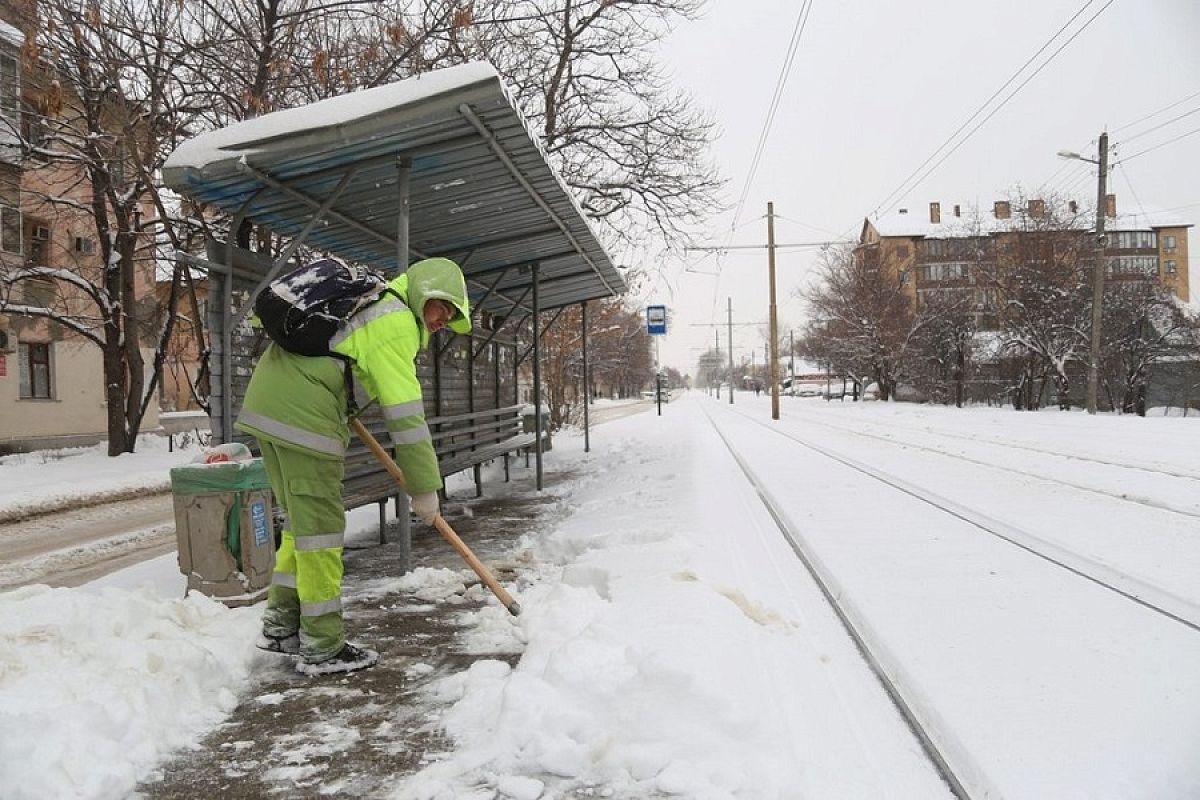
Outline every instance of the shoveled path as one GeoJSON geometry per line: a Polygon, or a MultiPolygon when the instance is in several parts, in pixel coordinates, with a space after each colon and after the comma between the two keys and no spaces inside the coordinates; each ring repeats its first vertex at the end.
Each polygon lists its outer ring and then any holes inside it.
{"type": "MultiPolygon", "coordinates": [[[[182,752],[162,767],[160,775],[138,787],[139,796],[155,800],[340,797],[386,798],[404,777],[414,773],[450,746],[436,731],[437,709],[422,694],[422,689],[439,678],[464,670],[478,658],[505,659],[515,664],[520,653],[467,654],[460,645],[462,614],[496,600],[475,581],[468,593],[432,601],[403,593],[377,595],[369,586],[400,574],[394,547],[376,546],[346,552],[344,587],[349,638],[378,650],[382,656],[377,667],[347,676],[307,678],[295,673],[290,657],[264,656],[263,667],[229,718],[193,750],[182,752]]],[[[502,583],[509,584],[517,573],[512,546],[538,517],[554,514],[555,486],[572,477],[568,474],[547,475],[542,493],[533,492],[531,469],[508,484],[485,484],[485,497],[463,501],[456,497],[447,504],[447,520],[502,583]]],[[[435,531],[415,523],[411,567],[467,569],[465,563],[435,531]]]]}

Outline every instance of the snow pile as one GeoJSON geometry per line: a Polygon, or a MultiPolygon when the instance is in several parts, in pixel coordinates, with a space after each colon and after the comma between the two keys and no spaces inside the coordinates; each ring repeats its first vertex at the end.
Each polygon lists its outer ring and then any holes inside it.
{"type": "Polygon", "coordinates": [[[466,625],[468,650],[485,640],[511,652],[527,642],[517,668],[489,659],[436,683],[435,701],[452,703],[439,723],[455,740],[456,750],[406,782],[394,797],[413,800],[469,797],[476,791],[514,798],[536,798],[571,791],[629,797],[667,794],[692,798],[789,796],[803,768],[786,745],[765,684],[762,655],[797,645],[793,623],[720,581],[722,549],[709,553],[693,544],[708,533],[723,535],[734,521],[717,490],[676,471],[696,462],[691,454],[646,447],[645,441],[624,440],[593,456],[608,468],[590,471],[571,486],[567,502],[578,511],[555,529],[532,536],[525,542],[543,573],[518,589],[524,613],[515,621],[494,605],[482,608],[466,625]],[[696,635],[703,630],[722,632],[719,636],[696,635]]]}
{"type": "Polygon", "coordinates": [[[0,594],[0,797],[16,800],[71,796],[93,798],[125,798],[138,779],[169,751],[190,743],[225,716],[237,703],[237,692],[247,682],[255,655],[253,643],[260,617],[259,609],[230,609],[197,593],[169,601],[149,590],[106,589],[91,592],[36,585],[0,594]]]}

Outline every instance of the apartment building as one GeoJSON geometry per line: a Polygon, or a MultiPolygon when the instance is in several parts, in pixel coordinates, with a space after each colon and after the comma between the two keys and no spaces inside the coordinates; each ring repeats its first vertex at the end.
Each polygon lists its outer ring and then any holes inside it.
{"type": "MultiPolygon", "coordinates": [[[[68,325],[35,312],[48,308],[66,317],[94,317],[95,299],[88,297],[85,285],[73,286],[70,279],[0,281],[0,399],[0,453],[46,447],[90,445],[106,439],[108,422],[102,349],[73,330],[68,325]]],[[[29,25],[34,3],[6,0],[0,3],[0,273],[12,276],[28,266],[49,267],[98,283],[103,266],[90,207],[90,187],[77,170],[61,162],[32,155],[22,144],[38,144],[48,115],[44,101],[48,80],[40,68],[29,68],[21,59],[26,36],[18,25],[29,25]]],[[[152,313],[155,301],[153,268],[149,266],[134,277],[132,293],[142,305],[131,310],[141,318],[152,313]]],[[[143,420],[142,431],[158,428],[158,407],[152,403],[143,420]]],[[[143,343],[141,352],[148,371],[153,362],[153,348],[143,343]]]]}
{"type": "MultiPolygon", "coordinates": [[[[1034,236],[1057,238],[1054,249],[1072,248],[1084,262],[1094,257],[1095,212],[1083,211],[1072,201],[1064,209],[1050,209],[1042,199],[1032,199],[1016,209],[1011,201],[996,201],[989,212],[954,205],[944,211],[939,202],[930,202],[927,213],[912,213],[904,207],[882,219],[865,219],[856,249],[858,259],[896,281],[919,303],[930,292],[969,292],[984,323],[993,318],[996,298],[979,274],[994,271],[1002,253],[1011,253],[1034,236]]],[[[1188,268],[1188,230],[1193,224],[1171,214],[1140,209],[1118,210],[1116,195],[1109,194],[1105,210],[1106,244],[1104,254],[1108,281],[1155,280],[1185,302],[1191,301],[1188,268]]]]}

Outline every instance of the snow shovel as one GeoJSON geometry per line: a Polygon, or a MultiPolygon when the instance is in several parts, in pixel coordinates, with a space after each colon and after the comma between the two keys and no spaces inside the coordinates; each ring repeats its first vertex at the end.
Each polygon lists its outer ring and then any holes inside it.
{"type": "MultiPolygon", "coordinates": [[[[445,519],[439,514],[433,519],[433,525],[475,572],[512,615],[517,616],[521,613],[519,604],[498,582],[488,569],[461,539],[445,519]]],[[[351,426],[360,439],[364,442],[401,488],[407,493],[407,489],[403,473],[391,457],[359,419],[351,419],[351,426]]]]}

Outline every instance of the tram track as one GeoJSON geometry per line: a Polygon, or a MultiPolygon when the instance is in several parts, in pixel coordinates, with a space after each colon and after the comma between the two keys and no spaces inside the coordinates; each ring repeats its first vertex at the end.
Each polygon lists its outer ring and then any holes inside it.
{"type": "Polygon", "coordinates": [[[977,768],[962,765],[963,755],[954,756],[947,752],[953,749],[948,743],[939,741],[935,728],[927,723],[921,710],[905,693],[897,676],[898,666],[883,655],[865,632],[863,623],[843,601],[834,577],[819,561],[793,529],[752,468],[740,454],[705,408],[705,416],[743,474],[751,485],[783,537],[811,577],[867,665],[875,676],[934,768],[954,796],[962,800],[971,800],[976,796],[969,792],[961,773],[976,774],[977,768]]]}
{"type": "Polygon", "coordinates": [[[1200,606],[1165,589],[1120,569],[1046,539],[1037,534],[993,517],[898,476],[868,465],[741,413],[734,412],[748,422],[861,473],[897,491],[901,492],[998,539],[1006,542],[1050,564],[1200,633],[1200,606]]]}
{"type": "MultiPolygon", "coordinates": [[[[965,799],[998,796],[969,752],[941,725],[936,709],[925,706],[905,691],[905,665],[872,637],[870,620],[862,617],[833,574],[795,528],[754,466],[740,452],[733,438],[706,408],[705,416],[760,499],[778,530],[810,575],[921,746],[926,756],[955,796],[965,799]]],[[[896,475],[878,469],[742,413],[733,411],[739,418],[921,502],[960,522],[1006,543],[1035,558],[1193,632],[1200,633],[1200,606],[1111,566],[1099,562],[919,486],[896,475]]]]}
{"type": "MultiPolygon", "coordinates": [[[[1169,513],[1200,519],[1200,511],[1178,506],[1172,503],[1127,493],[1121,493],[1060,478],[972,458],[929,445],[853,428],[833,424],[824,420],[808,418],[808,420],[829,429],[863,438],[868,438],[899,447],[910,448],[998,471],[1006,472],[1028,478],[1062,486],[1078,491],[1087,492],[1169,513]]],[[[959,438],[986,446],[1007,447],[1022,451],[1054,456],[1062,458],[1083,460],[1113,468],[1121,468],[1126,466],[1114,462],[1091,458],[1083,458],[1046,450],[1002,443],[989,440],[983,441],[936,432],[931,435],[959,438]]],[[[1150,470],[1139,466],[1127,468],[1152,472],[1175,479],[1195,481],[1198,495],[1200,495],[1200,477],[1160,470],[1150,470]]]]}
{"type": "MultiPolygon", "coordinates": [[[[889,429],[910,431],[922,436],[932,436],[1009,449],[1026,453],[1034,453],[1074,461],[1097,464],[1107,467],[1193,481],[1200,483],[1200,473],[1176,469],[1167,469],[1143,463],[1119,462],[1076,452],[1067,452],[1025,443],[1017,443],[945,431],[890,422],[889,429]]],[[[827,426],[844,430],[851,430],[833,425],[810,414],[805,418],[827,426]]]]}

